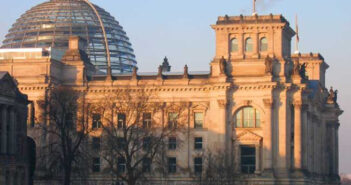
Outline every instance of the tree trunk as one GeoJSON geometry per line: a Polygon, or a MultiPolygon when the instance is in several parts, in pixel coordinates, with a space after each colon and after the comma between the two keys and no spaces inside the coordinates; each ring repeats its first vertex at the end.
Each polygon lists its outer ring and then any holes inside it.
{"type": "Polygon", "coordinates": [[[71,164],[67,164],[64,168],[64,185],[70,185],[71,183],[71,170],[72,166],[71,164]]]}

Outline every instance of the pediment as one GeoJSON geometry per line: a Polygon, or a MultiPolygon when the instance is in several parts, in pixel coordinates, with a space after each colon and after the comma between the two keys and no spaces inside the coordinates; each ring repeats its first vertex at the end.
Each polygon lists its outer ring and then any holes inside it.
{"type": "Polygon", "coordinates": [[[243,132],[238,135],[237,136],[235,139],[235,141],[244,142],[242,141],[247,142],[249,141],[254,142],[260,142],[263,138],[260,136],[252,132],[248,131],[245,131],[243,132]]]}
{"type": "Polygon", "coordinates": [[[15,83],[13,78],[8,74],[5,74],[0,80],[0,95],[8,96],[12,97],[16,97],[18,92],[20,94],[17,88],[16,83],[15,83]]]}

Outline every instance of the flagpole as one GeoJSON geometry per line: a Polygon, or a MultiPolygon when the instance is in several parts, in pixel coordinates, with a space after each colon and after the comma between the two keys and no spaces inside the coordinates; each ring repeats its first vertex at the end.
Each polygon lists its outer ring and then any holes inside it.
{"type": "Polygon", "coordinates": [[[256,8],[256,0],[253,0],[253,15],[252,13],[253,16],[257,15],[256,8]]]}
{"type": "Polygon", "coordinates": [[[299,54],[300,53],[299,50],[299,34],[298,21],[298,17],[296,13],[296,21],[295,19],[296,23],[296,31],[295,29],[296,33],[296,37],[295,48],[295,54],[299,54]]]}

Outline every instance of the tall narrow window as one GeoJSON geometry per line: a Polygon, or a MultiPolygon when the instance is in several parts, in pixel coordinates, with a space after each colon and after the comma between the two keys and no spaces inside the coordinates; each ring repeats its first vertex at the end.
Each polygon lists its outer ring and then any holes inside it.
{"type": "Polygon", "coordinates": [[[101,141],[99,137],[93,137],[92,140],[92,149],[97,151],[100,150],[101,141]]]}
{"type": "Polygon", "coordinates": [[[243,107],[245,108],[241,108],[235,115],[235,124],[237,128],[259,128],[260,126],[260,114],[255,108],[251,107],[243,107]]]}
{"type": "Polygon", "coordinates": [[[177,166],[176,161],[177,161],[175,157],[169,157],[168,160],[168,172],[171,173],[176,173],[177,170],[177,166]]]}
{"type": "Polygon", "coordinates": [[[194,159],[194,168],[195,174],[201,174],[202,172],[203,166],[203,162],[202,157],[197,157],[195,158],[194,159]]]}
{"type": "Polygon", "coordinates": [[[255,147],[253,146],[241,146],[241,172],[247,174],[252,174],[255,172],[256,166],[256,154],[255,147]]]}
{"type": "Polygon", "coordinates": [[[150,173],[151,171],[151,159],[149,158],[144,158],[142,162],[142,168],[143,172],[150,173]]]}
{"type": "Polygon", "coordinates": [[[230,51],[233,52],[238,52],[239,48],[238,47],[238,39],[234,38],[233,38],[230,43],[231,43],[230,46],[230,51]]]}
{"type": "Polygon", "coordinates": [[[168,143],[168,149],[171,150],[175,150],[177,147],[177,141],[176,137],[170,137],[168,143]]]}
{"type": "Polygon", "coordinates": [[[203,128],[204,117],[202,112],[198,112],[194,113],[194,128],[203,128]]]}
{"type": "Polygon", "coordinates": [[[172,112],[168,114],[168,127],[169,129],[173,129],[177,128],[178,113],[177,113],[172,112]]]}
{"type": "Polygon", "coordinates": [[[268,49],[268,41],[266,37],[262,37],[264,38],[261,38],[260,43],[260,51],[263,52],[267,51],[268,49]]]}
{"type": "Polygon", "coordinates": [[[102,127],[101,116],[100,114],[93,114],[92,128],[95,129],[101,128],[102,127]]]}
{"type": "Polygon", "coordinates": [[[195,137],[194,142],[194,148],[197,150],[201,150],[203,147],[203,141],[202,137],[195,137]]]}
{"type": "Polygon", "coordinates": [[[126,169],[126,162],[124,157],[118,157],[117,162],[117,169],[119,173],[124,173],[126,169]]]}
{"type": "Polygon", "coordinates": [[[143,128],[151,128],[152,121],[151,118],[151,113],[143,113],[143,128]]]}
{"type": "Polygon", "coordinates": [[[93,158],[93,162],[92,171],[95,172],[100,172],[100,158],[93,158]]]}
{"type": "Polygon", "coordinates": [[[117,126],[119,129],[127,127],[126,126],[126,115],[122,113],[118,113],[117,117],[118,121],[118,125],[117,126]]]}
{"type": "Polygon", "coordinates": [[[145,137],[143,140],[143,150],[147,151],[148,150],[150,149],[151,145],[151,137],[145,137]]]}
{"type": "Polygon", "coordinates": [[[126,142],[124,138],[122,137],[118,137],[117,140],[117,147],[119,150],[123,150],[126,144],[126,142]]]}
{"type": "Polygon", "coordinates": [[[251,38],[250,37],[246,39],[245,42],[245,51],[248,52],[252,52],[253,50],[253,42],[251,38]]]}

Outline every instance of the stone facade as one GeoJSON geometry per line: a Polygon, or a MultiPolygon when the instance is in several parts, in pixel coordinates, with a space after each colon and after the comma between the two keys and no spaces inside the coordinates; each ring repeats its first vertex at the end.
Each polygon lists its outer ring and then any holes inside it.
{"type": "MultiPolygon", "coordinates": [[[[178,151],[169,151],[168,155],[177,158],[177,165],[190,170],[166,177],[167,184],[193,184],[194,158],[209,150],[219,150],[224,151],[228,163],[235,167],[235,176],[232,184],[297,184],[301,185],[326,184],[335,185],[339,184],[338,167],[338,140],[339,116],[342,112],[337,104],[334,90],[329,92],[325,86],[325,73],[328,66],[320,54],[291,54],[291,39],[295,34],[284,17],[280,15],[255,16],[219,17],[217,23],[211,27],[216,31],[216,55],[210,65],[210,73],[189,72],[186,65],[183,73],[163,72],[162,65],[156,74],[138,73],[135,68],[133,74],[98,76],[94,76],[94,68],[74,43],[78,43],[78,37],[71,37],[70,47],[62,59],[54,58],[54,48],[48,54],[33,58],[16,58],[6,55],[0,62],[0,70],[8,71],[18,81],[21,92],[27,94],[33,103],[30,107],[31,120],[39,116],[38,103],[44,100],[50,86],[60,85],[69,86],[85,93],[87,102],[93,102],[103,98],[104,92],[114,92],[128,88],[137,91],[142,89],[157,92],[160,102],[188,102],[188,124],[191,131],[184,134],[189,140],[178,151]],[[203,127],[199,129],[194,128],[194,115],[197,111],[203,113],[203,127]],[[199,150],[194,148],[195,137],[201,137],[203,147],[199,150]]],[[[100,179],[102,184],[109,183],[103,173],[91,174],[94,179],[100,179]]],[[[15,49],[3,51],[6,53],[30,53],[35,51],[20,51],[15,49]]],[[[43,48],[36,54],[45,53],[43,48]]],[[[166,120],[154,120],[159,123],[166,120]]]]}
{"type": "Polygon", "coordinates": [[[26,121],[27,115],[27,107],[28,101],[26,96],[20,93],[14,80],[7,72],[0,72],[0,150],[0,184],[13,185],[30,185],[29,180],[30,180],[29,165],[27,146],[27,125],[26,121]]]}

